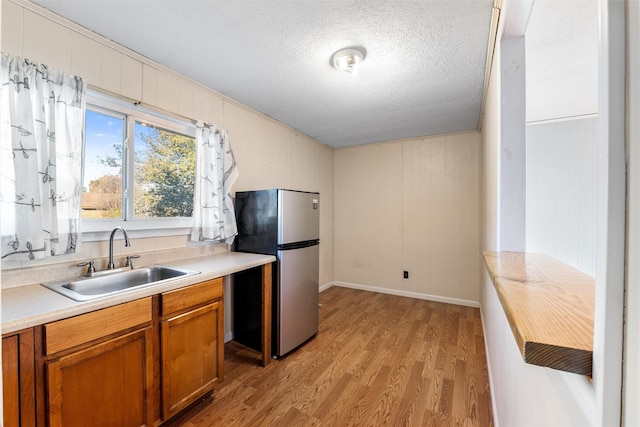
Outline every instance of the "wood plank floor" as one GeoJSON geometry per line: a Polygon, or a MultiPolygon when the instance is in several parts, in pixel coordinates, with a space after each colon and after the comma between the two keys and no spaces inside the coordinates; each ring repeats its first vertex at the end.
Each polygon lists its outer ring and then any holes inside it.
{"type": "Polygon", "coordinates": [[[232,341],[225,346],[225,380],[216,388],[213,399],[195,407],[181,416],[173,425],[188,426],[420,426],[489,426],[493,424],[480,314],[478,309],[337,287],[333,287],[320,294],[320,331],[317,336],[297,351],[282,359],[273,361],[266,369],[257,366],[258,354],[232,341]]]}

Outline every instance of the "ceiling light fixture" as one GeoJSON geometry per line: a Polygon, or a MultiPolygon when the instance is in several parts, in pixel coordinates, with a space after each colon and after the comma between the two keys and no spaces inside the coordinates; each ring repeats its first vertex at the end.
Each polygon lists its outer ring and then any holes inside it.
{"type": "Polygon", "coordinates": [[[353,76],[357,75],[358,70],[366,55],[366,50],[362,47],[350,47],[339,50],[333,54],[330,61],[333,66],[339,70],[348,72],[353,76]]]}

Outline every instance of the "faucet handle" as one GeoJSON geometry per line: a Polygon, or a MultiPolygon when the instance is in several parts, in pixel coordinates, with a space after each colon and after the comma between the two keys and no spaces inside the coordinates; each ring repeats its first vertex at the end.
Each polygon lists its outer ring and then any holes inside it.
{"type": "Polygon", "coordinates": [[[140,255],[130,255],[132,256],[127,256],[126,259],[125,267],[129,267],[133,270],[133,266],[132,259],[136,259],[140,258],[140,255]]]}
{"type": "Polygon", "coordinates": [[[87,270],[87,271],[86,275],[90,277],[96,272],[94,262],[95,261],[91,260],[87,262],[82,262],[77,264],[78,267],[89,266],[87,270]]]}

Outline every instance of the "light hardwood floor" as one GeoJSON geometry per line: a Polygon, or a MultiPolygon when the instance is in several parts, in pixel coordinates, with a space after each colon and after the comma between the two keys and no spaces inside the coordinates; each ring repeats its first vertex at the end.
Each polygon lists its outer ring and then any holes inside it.
{"type": "Polygon", "coordinates": [[[320,294],[320,333],[304,346],[288,356],[274,361],[266,368],[257,367],[258,354],[234,342],[227,343],[225,349],[225,380],[216,388],[213,399],[200,404],[181,416],[173,425],[188,426],[408,426],[489,426],[493,424],[480,314],[478,309],[337,287],[333,287],[320,294]]]}

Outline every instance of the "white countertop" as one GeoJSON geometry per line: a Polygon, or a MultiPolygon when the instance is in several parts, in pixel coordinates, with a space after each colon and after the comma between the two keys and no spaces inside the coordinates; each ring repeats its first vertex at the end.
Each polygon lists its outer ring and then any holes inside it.
{"type": "Polygon", "coordinates": [[[174,266],[201,272],[200,274],[173,280],[169,282],[94,300],[82,302],[78,302],[51,290],[39,284],[34,284],[10,288],[2,290],[2,334],[8,333],[119,304],[220,277],[275,261],[275,257],[270,255],[230,252],[164,263],[162,265],[174,266]]]}

